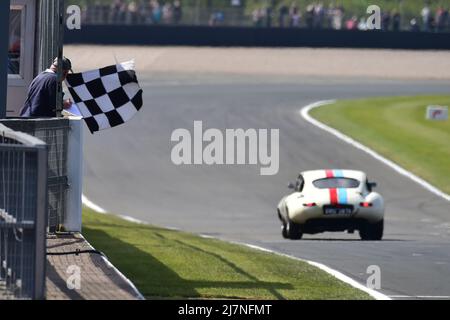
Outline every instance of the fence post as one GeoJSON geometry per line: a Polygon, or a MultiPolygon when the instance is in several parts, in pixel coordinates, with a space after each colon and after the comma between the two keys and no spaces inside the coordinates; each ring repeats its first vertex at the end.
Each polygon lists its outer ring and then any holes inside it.
{"type": "Polygon", "coordinates": [[[7,77],[8,72],[7,68],[8,60],[8,54],[9,32],[9,22],[10,0],[1,0],[0,3],[0,119],[6,118],[7,88],[7,77]]]}
{"type": "Polygon", "coordinates": [[[37,189],[36,208],[35,241],[36,258],[35,265],[35,286],[33,299],[45,299],[46,264],[46,235],[47,231],[46,229],[48,217],[47,198],[48,194],[47,189],[47,146],[38,146],[37,159],[38,166],[37,171],[37,189]]]}
{"type": "Polygon", "coordinates": [[[69,118],[70,129],[68,132],[67,166],[67,175],[69,186],[67,193],[67,200],[66,215],[64,221],[63,220],[65,230],[72,232],[81,232],[82,224],[82,205],[81,201],[82,193],[83,163],[83,127],[82,118],[69,118]]]}

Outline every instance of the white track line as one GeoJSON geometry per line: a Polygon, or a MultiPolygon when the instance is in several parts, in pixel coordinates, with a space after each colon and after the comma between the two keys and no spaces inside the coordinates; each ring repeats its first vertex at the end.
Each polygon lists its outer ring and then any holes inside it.
{"type": "Polygon", "coordinates": [[[411,296],[407,295],[391,295],[388,297],[402,299],[409,298],[426,299],[450,299],[450,296],[442,296],[424,295],[411,296]]]}
{"type": "Polygon", "coordinates": [[[302,117],[307,121],[317,127],[323,130],[328,132],[347,143],[365,152],[386,165],[390,167],[400,174],[407,177],[420,185],[429,191],[438,196],[450,202],[450,195],[445,193],[421,178],[401,167],[395,163],[379,154],[378,153],[337,130],[326,125],[313,118],[309,115],[309,111],[315,108],[326,105],[332,104],[336,102],[336,100],[325,100],[321,101],[315,102],[304,107],[299,111],[302,117]]]}
{"type": "Polygon", "coordinates": [[[355,280],[347,276],[342,273],[327,266],[321,263],[299,258],[297,257],[282,253],[265,248],[250,244],[239,242],[231,242],[238,244],[246,246],[253,249],[270,253],[289,258],[299,261],[308,263],[308,264],[318,268],[345,283],[368,294],[377,300],[393,300],[388,296],[383,294],[375,290],[369,288],[359,283],[355,280]]]}
{"type": "Polygon", "coordinates": [[[107,212],[107,211],[89,200],[83,193],[82,196],[82,203],[87,207],[99,213],[106,214],[107,212]]]}

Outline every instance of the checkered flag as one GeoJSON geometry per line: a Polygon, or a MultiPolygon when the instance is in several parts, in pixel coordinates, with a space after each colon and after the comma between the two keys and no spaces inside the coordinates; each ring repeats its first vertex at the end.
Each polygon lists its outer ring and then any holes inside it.
{"type": "Polygon", "coordinates": [[[129,61],[123,63],[81,73],[68,74],[66,80],[67,87],[72,97],[91,132],[91,133],[120,125],[132,118],[143,105],[142,94],[142,90],[138,83],[134,69],[134,61],[129,61]]]}

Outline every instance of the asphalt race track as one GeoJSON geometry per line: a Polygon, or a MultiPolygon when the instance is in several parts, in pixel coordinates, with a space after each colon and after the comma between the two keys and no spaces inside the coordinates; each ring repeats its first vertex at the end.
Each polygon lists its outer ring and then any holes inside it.
{"type": "Polygon", "coordinates": [[[161,77],[141,72],[139,79],[144,91],[145,106],[140,114],[122,127],[92,135],[85,130],[85,167],[84,194],[95,203],[111,212],[128,215],[156,225],[176,227],[184,230],[257,245],[299,257],[323,263],[365,284],[368,276],[366,272],[368,265],[378,265],[381,269],[381,292],[395,297],[450,298],[450,204],[371,157],[304,121],[297,111],[302,107],[317,100],[430,93],[450,93],[450,83],[427,81],[417,82],[358,79],[350,80],[299,79],[269,80],[231,76],[199,76],[194,79],[161,77]],[[286,186],[300,171],[319,168],[339,168],[360,169],[366,171],[371,179],[378,182],[378,191],[385,197],[387,209],[384,241],[377,242],[361,242],[358,234],[332,233],[304,236],[304,240],[294,241],[282,239],[275,208],[281,197],[289,191],[286,186]],[[208,166],[204,165],[176,166],[171,161],[171,134],[174,129],[183,128],[193,131],[193,120],[203,120],[203,128],[257,128],[278,128],[280,132],[280,170],[275,176],[259,176],[259,165],[208,166]]]}

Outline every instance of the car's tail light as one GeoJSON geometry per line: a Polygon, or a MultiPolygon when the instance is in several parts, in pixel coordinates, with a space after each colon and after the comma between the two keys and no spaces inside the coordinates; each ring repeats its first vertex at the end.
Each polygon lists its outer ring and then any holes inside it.
{"type": "Polygon", "coordinates": [[[312,207],[317,206],[317,204],[313,202],[311,203],[304,203],[303,206],[308,207],[312,207]]]}
{"type": "Polygon", "coordinates": [[[368,202],[361,202],[360,205],[362,207],[372,207],[372,203],[368,202]]]}

